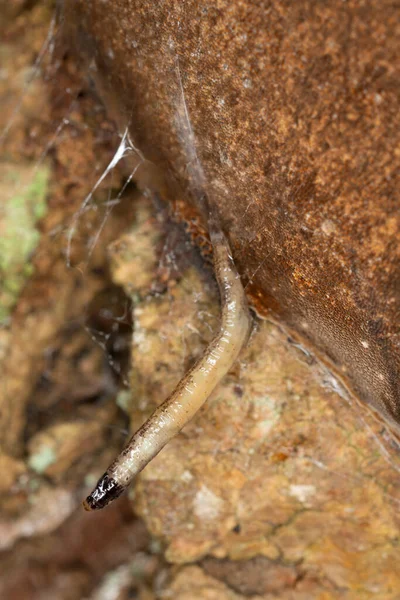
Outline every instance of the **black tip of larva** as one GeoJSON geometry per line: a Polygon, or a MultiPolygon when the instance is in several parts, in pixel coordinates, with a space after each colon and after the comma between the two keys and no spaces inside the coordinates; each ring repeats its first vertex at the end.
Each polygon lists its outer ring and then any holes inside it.
{"type": "Polygon", "coordinates": [[[108,476],[106,472],[99,480],[94,490],[86,499],[83,503],[85,510],[90,511],[101,509],[124,493],[125,487],[116,482],[113,478],[108,476]]]}

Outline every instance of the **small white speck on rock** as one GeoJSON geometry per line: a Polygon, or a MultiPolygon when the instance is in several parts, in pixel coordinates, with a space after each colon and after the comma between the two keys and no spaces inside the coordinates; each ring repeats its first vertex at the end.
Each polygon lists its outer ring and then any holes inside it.
{"type": "Polygon", "coordinates": [[[219,497],[210,489],[203,485],[196,494],[193,503],[193,509],[196,516],[202,520],[216,520],[222,511],[224,501],[219,497]]]}

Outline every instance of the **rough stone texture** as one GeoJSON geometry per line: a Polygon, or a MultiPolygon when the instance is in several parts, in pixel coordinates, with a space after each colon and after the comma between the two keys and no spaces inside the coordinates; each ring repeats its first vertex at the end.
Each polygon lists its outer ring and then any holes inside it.
{"type": "MultiPolygon", "coordinates": [[[[103,352],[94,344],[92,350],[87,350],[86,374],[84,361],[75,360],[74,378],[80,390],[71,392],[71,374],[62,373],[53,395],[47,386],[45,393],[38,382],[42,373],[51,370],[57,359],[51,357],[55,347],[62,346],[61,354],[71,362],[88,343],[90,336],[83,331],[69,344],[70,333],[83,320],[88,303],[111,283],[102,276],[106,260],[105,247],[100,244],[93,245],[93,231],[98,231],[104,215],[101,200],[107,197],[108,188],[97,190],[97,195],[89,205],[83,218],[78,219],[70,250],[71,269],[67,268],[67,241],[72,219],[110,160],[117,138],[110,144],[114,131],[104,112],[104,108],[85,86],[75,64],[60,59],[51,64],[51,55],[43,51],[54,33],[50,21],[54,14],[45,1],[13,18],[0,41],[1,68],[0,87],[0,171],[1,185],[0,230],[0,452],[19,457],[23,455],[29,405],[39,412],[46,397],[48,411],[62,397],[61,384],[63,380],[65,396],[107,393],[112,387],[110,375],[104,373],[103,352]],[[47,73],[40,78],[39,66],[47,73]],[[43,57],[38,65],[37,56],[43,57]]],[[[127,215],[114,210],[102,231],[103,241],[113,239],[125,226],[127,215]]],[[[118,177],[115,171],[114,180],[118,186],[118,177]]]]}
{"type": "MultiPolygon", "coordinates": [[[[146,0],[121,0],[93,3],[77,0],[65,4],[67,23],[76,32],[74,45],[95,59],[91,70],[103,86],[122,128],[129,124],[135,143],[168,179],[161,193],[173,199],[197,200],[204,190],[218,209],[233,246],[234,257],[259,313],[271,309],[320,351],[348,383],[358,396],[398,422],[400,415],[399,359],[400,263],[398,192],[399,186],[399,52],[400,31],[398,5],[390,0],[340,0],[260,1],[200,0],[153,2],[146,0]],[[192,131],[186,119],[186,108],[191,119],[192,131]]],[[[137,173],[145,176],[147,161],[137,173]]]]}
{"type": "MultiPolygon", "coordinates": [[[[400,587],[398,560],[400,484],[399,463],[392,440],[373,417],[350,398],[332,374],[274,322],[257,320],[250,342],[237,363],[193,421],[145,468],[132,494],[133,505],[145,521],[151,533],[162,540],[167,561],[181,566],[161,597],[215,599],[259,598],[284,600],[397,598],[400,587]],[[197,561],[197,567],[183,566],[197,561]]],[[[166,261],[159,261],[162,229],[147,199],[137,202],[137,224],[110,248],[111,269],[116,279],[134,299],[134,329],[132,350],[131,397],[124,400],[134,431],[167,395],[204,348],[216,328],[219,308],[218,294],[209,269],[196,268],[196,251],[186,255],[187,266],[181,266],[179,236],[171,232],[176,244],[169,247],[167,264],[175,264],[177,276],[169,279],[169,285],[161,293],[157,283],[166,261]],[[151,283],[146,277],[149,267],[155,278],[151,283]]]]}
{"type": "MultiPolygon", "coordinates": [[[[320,600],[397,600],[400,586],[398,571],[398,460],[386,431],[345,394],[335,378],[275,322],[257,322],[252,342],[202,412],[141,476],[131,501],[156,537],[151,541],[141,521],[133,517],[126,496],[104,511],[88,515],[78,504],[122,443],[125,420],[116,417],[110,371],[123,370],[125,338],[118,327],[131,332],[129,301],[110,284],[105,249],[111,239],[110,257],[115,281],[123,285],[133,300],[135,317],[131,384],[134,395],[123,389],[116,400],[130,415],[133,430],[164,397],[210,339],[218,317],[219,303],[213,277],[178,226],[161,225],[160,211],[131,191],[108,215],[106,200],[119,193],[122,175],[114,171],[90,202],[73,239],[71,258],[74,269],[66,269],[67,236],[72,218],[110,161],[119,143],[102,107],[67,54],[52,53],[55,65],[42,65],[43,76],[33,68],[49,30],[52,2],[0,2],[11,22],[0,44],[0,127],[11,125],[3,147],[5,162],[24,179],[43,157],[50,172],[46,216],[35,227],[41,234],[31,259],[32,275],[17,292],[10,325],[0,330],[1,385],[0,390],[0,534],[1,560],[0,597],[15,600],[139,599],[320,600]],[[136,217],[136,227],[124,235],[133,213],[136,217]],[[173,564],[165,566],[162,550],[173,564]]],[[[190,186],[173,197],[186,219],[195,213],[186,202],[196,176],[181,134],[164,154],[161,143],[147,146],[148,154],[179,155],[169,167],[183,182],[188,173],[190,186]]],[[[242,245],[253,206],[239,220],[225,221],[233,241],[242,245]]],[[[181,49],[179,67],[187,97],[189,66],[181,49]]],[[[367,230],[365,244],[377,233],[377,243],[389,244],[381,229],[367,230]]],[[[386,47],[390,42],[390,17],[386,11],[382,27],[386,47]]],[[[159,105],[183,114],[172,78],[174,103],[159,105]]],[[[299,3],[281,12],[282,23],[297,15],[299,3]]],[[[332,243],[336,234],[332,219],[322,227],[332,243]]],[[[338,8],[338,17],[357,7],[349,2],[338,8]]],[[[255,257],[244,254],[241,263],[242,273],[255,257]]],[[[234,48],[238,31],[248,24],[240,23],[231,32],[234,48]]],[[[202,230],[192,220],[188,229],[198,237],[202,230]]],[[[307,12],[303,27],[308,28],[316,9],[307,12]]],[[[141,110],[155,110],[146,97],[141,110]]],[[[331,22],[334,29],[344,26],[340,18],[331,22]]],[[[247,9],[245,4],[236,3],[229,10],[247,9]]],[[[295,32],[282,30],[282,42],[295,32]]],[[[348,215],[349,227],[359,215],[348,215]]],[[[387,90],[381,95],[387,103],[391,97],[387,90]]],[[[249,115],[248,128],[258,125],[249,115]]],[[[277,245],[267,259],[276,259],[277,245]]],[[[372,8],[366,5],[365,24],[372,8]]],[[[262,300],[272,301],[264,289],[262,300]]],[[[325,1],[324,10],[335,5],[325,1]]]]}
{"type": "Polygon", "coordinates": [[[116,383],[123,373],[131,331],[126,296],[111,283],[108,273],[106,247],[129,223],[136,192],[131,189],[110,215],[105,204],[113,184],[119,189],[121,173],[116,170],[97,190],[77,226],[71,245],[71,268],[67,268],[67,241],[72,219],[112,157],[118,139],[101,103],[68,55],[52,44],[60,40],[51,24],[54,13],[53,2],[0,1],[0,449],[0,598],[10,600],[81,600],[92,596],[99,600],[109,574],[117,575],[122,564],[130,568],[130,580],[125,599],[136,592],[145,594],[159,561],[157,556],[149,552],[149,538],[142,523],[134,517],[126,499],[89,519],[80,502],[120,446],[125,422],[115,404],[116,383]]]}

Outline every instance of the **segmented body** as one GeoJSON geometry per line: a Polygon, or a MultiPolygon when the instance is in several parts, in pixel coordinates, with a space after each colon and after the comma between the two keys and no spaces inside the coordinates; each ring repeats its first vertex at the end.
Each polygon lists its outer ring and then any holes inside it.
{"type": "Polygon", "coordinates": [[[210,236],[213,249],[214,270],[219,287],[221,299],[221,318],[219,331],[195,365],[186,373],[169,397],[159,406],[142,426],[132,437],[126,446],[100,479],[95,488],[83,504],[88,511],[103,508],[125,491],[135,477],[185,425],[198,411],[224,376],[228,372],[248,338],[251,326],[251,319],[245,293],[239,276],[236,270],[225,235],[211,221],[210,236]]]}

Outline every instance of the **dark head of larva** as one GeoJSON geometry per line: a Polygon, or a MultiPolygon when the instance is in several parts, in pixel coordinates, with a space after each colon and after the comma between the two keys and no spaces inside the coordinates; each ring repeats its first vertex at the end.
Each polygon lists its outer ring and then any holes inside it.
{"type": "Polygon", "coordinates": [[[90,511],[104,508],[105,506],[118,497],[124,492],[125,488],[105,473],[99,480],[94,490],[86,499],[83,503],[85,510],[90,511]]]}

